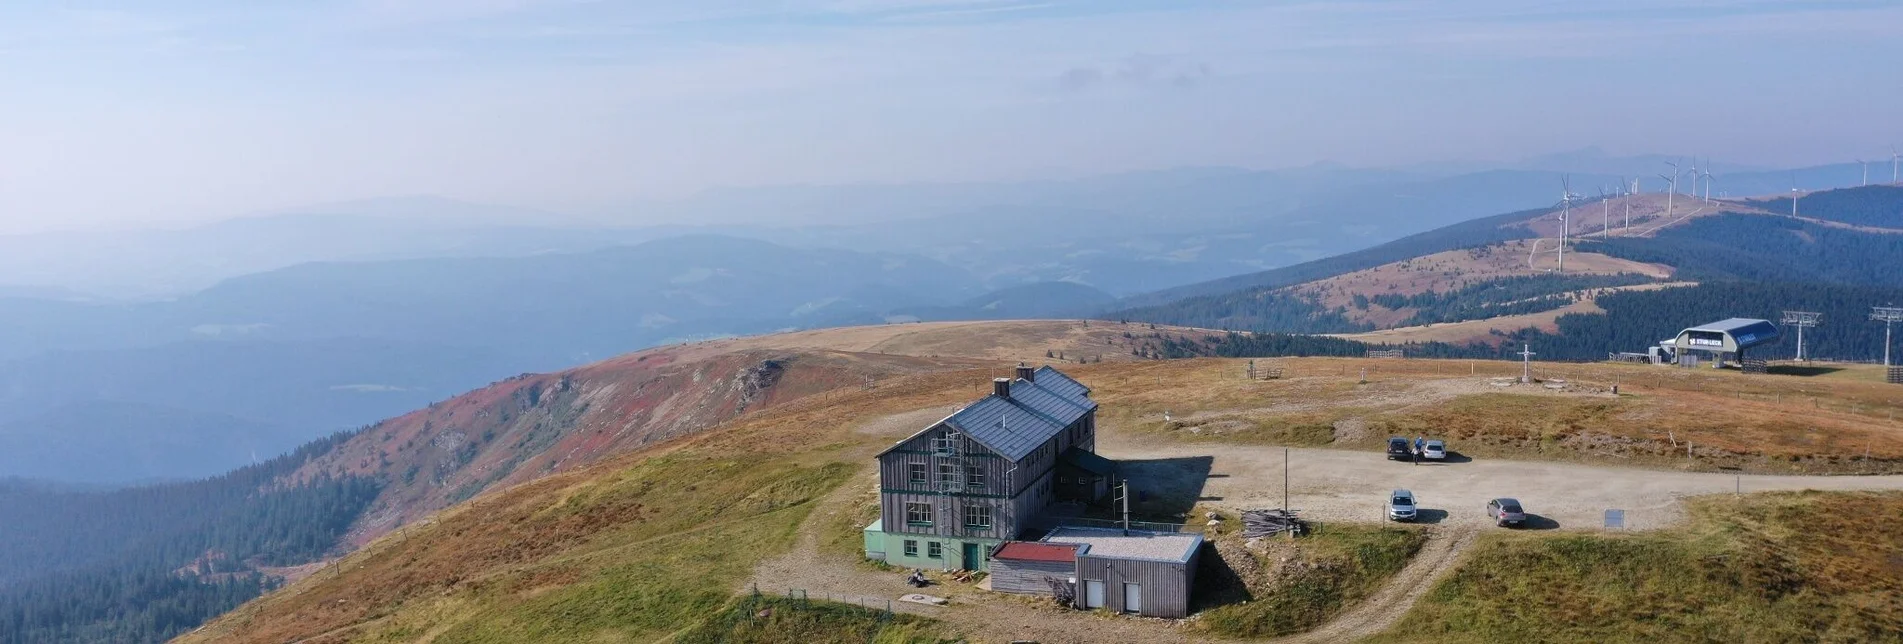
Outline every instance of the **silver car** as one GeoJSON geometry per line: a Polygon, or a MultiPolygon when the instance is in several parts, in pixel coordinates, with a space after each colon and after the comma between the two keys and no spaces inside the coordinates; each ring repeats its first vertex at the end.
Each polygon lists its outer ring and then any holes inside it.
{"type": "Polygon", "coordinates": [[[1525,521],[1526,517],[1521,504],[1517,499],[1509,498],[1498,498],[1489,502],[1487,506],[1487,516],[1501,527],[1522,525],[1525,521]]]}
{"type": "Polygon", "coordinates": [[[1405,489],[1396,489],[1391,492],[1388,507],[1388,516],[1390,520],[1399,521],[1414,521],[1417,516],[1416,500],[1412,492],[1405,489]]]}
{"type": "Polygon", "coordinates": [[[1421,451],[1421,457],[1426,460],[1445,460],[1446,456],[1445,443],[1441,440],[1435,439],[1425,441],[1424,445],[1421,451]]]}

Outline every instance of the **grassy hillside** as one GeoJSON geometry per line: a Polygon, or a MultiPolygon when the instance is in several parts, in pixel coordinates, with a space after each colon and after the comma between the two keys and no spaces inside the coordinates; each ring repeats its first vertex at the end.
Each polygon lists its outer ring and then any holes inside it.
{"type": "Polygon", "coordinates": [[[903,614],[888,614],[878,610],[821,601],[765,596],[756,593],[745,595],[733,601],[720,614],[678,635],[675,640],[680,644],[721,644],[731,642],[746,642],[758,644],[924,644],[963,642],[947,635],[948,630],[934,620],[903,614]]]}
{"type": "Polygon", "coordinates": [[[1429,254],[1509,240],[1530,238],[1536,235],[1532,231],[1508,225],[1548,212],[1546,208],[1480,218],[1414,235],[1366,249],[1270,270],[1178,287],[1125,299],[1123,306],[1132,309],[1164,305],[1189,298],[1223,295],[1243,291],[1265,291],[1325,278],[1429,254]]]}
{"type": "Polygon", "coordinates": [[[1778,642],[1870,642],[1903,640],[1903,537],[1889,523],[1903,514],[1903,493],[1786,493],[1698,499],[1691,504],[1693,519],[1689,526],[1655,533],[1546,536],[1495,533],[1476,547],[1463,567],[1436,588],[1378,642],[1649,642],[1672,641],[1778,642]]]}
{"type": "Polygon", "coordinates": [[[375,425],[301,468],[297,477],[357,475],[375,476],[389,483],[350,535],[353,543],[363,543],[409,521],[492,489],[579,467],[652,444],[706,430],[739,415],[827,391],[889,377],[948,368],[959,361],[815,351],[700,351],[690,347],[671,347],[644,352],[559,373],[523,375],[375,425]]]}
{"type": "MultiPolygon", "coordinates": [[[[1005,361],[983,369],[892,371],[858,384],[792,398],[730,419],[716,429],[671,437],[486,494],[369,542],[362,549],[183,638],[188,642],[390,642],[641,641],[672,637],[750,637],[783,627],[803,640],[832,641],[863,631],[865,614],[847,610],[768,615],[733,603],[758,583],[771,595],[804,583],[807,557],[871,595],[899,586],[896,573],[877,573],[853,564],[871,458],[884,444],[980,394],[1005,361]]],[[[1286,378],[1270,382],[1246,380],[1241,359],[1068,364],[1104,407],[1101,428],[1120,439],[1166,444],[1280,443],[1365,448],[1390,432],[1458,428],[1461,454],[1595,461],[1691,469],[1734,467],[1771,472],[1886,470],[1903,461],[1903,439],[1884,423],[1891,387],[1847,378],[1762,377],[1603,365],[1540,365],[1540,377],[1567,379],[1570,390],[1493,388],[1488,377],[1518,374],[1516,365],[1466,361],[1312,359],[1282,361],[1286,378]],[[1696,458],[1685,458],[1669,441],[1698,443],[1696,458]],[[1619,398],[1599,391],[1614,382],[1622,385],[1619,398]]],[[[1355,560],[1356,565],[1300,582],[1300,593],[1220,610],[1233,632],[1283,632],[1325,620],[1364,596],[1405,559],[1410,540],[1346,525],[1337,545],[1319,537],[1309,553],[1315,562],[1355,560]]],[[[909,638],[955,637],[1000,615],[1035,615],[994,630],[1030,633],[1048,617],[1065,629],[1102,627],[1111,639],[1148,628],[1001,600],[964,601],[976,589],[949,586],[942,591],[962,601],[944,614],[978,622],[917,623],[894,632],[909,638]]],[[[760,351],[767,342],[817,344],[824,339],[803,335],[679,348],[680,364],[717,364],[713,356],[760,351]]],[[[945,326],[917,347],[994,347],[991,326],[945,326]]],[[[430,411],[466,418],[487,407],[450,402],[430,411]]],[[[853,334],[833,342],[890,342],[905,335],[881,328],[883,340],[853,334]]],[[[515,385],[470,400],[514,400],[521,389],[515,385]]]]}
{"type": "Polygon", "coordinates": [[[814,500],[840,485],[867,463],[863,444],[849,438],[856,419],[879,413],[944,405],[975,393],[985,381],[976,373],[956,372],[889,379],[866,390],[807,397],[723,427],[477,498],[424,523],[389,534],[301,582],[221,618],[182,641],[275,642],[321,635],[317,641],[410,641],[428,634],[439,642],[495,642],[651,639],[718,619],[757,562],[790,547],[814,500]]]}
{"type": "Polygon", "coordinates": [[[1206,577],[1199,579],[1199,590],[1214,593],[1228,591],[1232,596],[1205,597],[1205,601],[1219,601],[1223,604],[1201,614],[1192,627],[1197,632],[1220,637],[1255,638],[1288,635],[1311,630],[1340,614],[1349,605],[1366,597],[1404,567],[1425,542],[1425,533],[1420,529],[1342,524],[1320,526],[1310,537],[1292,542],[1275,539],[1261,540],[1259,552],[1244,545],[1236,534],[1219,538],[1217,548],[1224,558],[1247,558],[1251,561],[1230,563],[1229,569],[1247,576],[1232,581],[1233,588],[1224,589],[1206,577]]]}
{"type": "Polygon", "coordinates": [[[1731,371],[1665,369],[1638,365],[1534,363],[1535,378],[1565,380],[1558,390],[1540,386],[1495,386],[1493,381],[1518,378],[1520,366],[1496,361],[1303,358],[1256,362],[1285,369],[1283,379],[1251,382],[1244,377],[1246,359],[1168,361],[1102,371],[1095,382],[1105,423],[1153,437],[1192,444],[1236,443],[1378,449],[1388,435],[1426,435],[1448,438],[1462,454],[1483,458],[1578,461],[1691,469],[1733,468],[1763,473],[1892,472],[1903,466],[1903,436],[1890,425],[1892,415],[1903,417],[1894,385],[1804,376],[1750,376],[1731,371]],[[1687,440],[1696,445],[1695,458],[1685,456],[1687,440]],[[1618,397],[1606,393],[1613,384],[1621,387],[1618,397]],[[1364,368],[1369,382],[1359,384],[1364,368]]]}

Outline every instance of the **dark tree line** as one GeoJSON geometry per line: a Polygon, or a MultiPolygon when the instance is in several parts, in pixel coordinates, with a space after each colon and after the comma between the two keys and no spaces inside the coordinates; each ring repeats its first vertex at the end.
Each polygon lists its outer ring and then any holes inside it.
{"type": "Polygon", "coordinates": [[[1368,331],[1373,329],[1372,325],[1348,320],[1345,307],[1327,308],[1311,295],[1260,291],[1227,296],[1205,296],[1191,298],[1167,305],[1128,310],[1114,314],[1120,318],[1148,322],[1205,328],[1250,330],[1267,329],[1292,333],[1334,333],[1368,331]]]}
{"type": "Polygon", "coordinates": [[[18,482],[0,484],[0,585],[0,644],[35,642],[142,642],[166,640],[272,588],[275,581],[255,572],[256,567],[304,563],[323,557],[380,491],[379,482],[364,477],[322,478],[282,485],[281,478],[350,436],[340,434],[305,445],[295,452],[223,475],[198,481],[102,491],[71,491],[18,482]]]}
{"type": "Polygon", "coordinates": [[[1698,219],[1660,232],[1655,238],[1632,237],[1582,244],[1581,249],[1638,261],[1676,266],[1675,278],[1699,281],[1809,282],[1862,285],[1896,284],[1903,271],[1903,235],[1868,232],[1832,227],[1792,219],[1758,215],[1726,215],[1698,219]]]}
{"type": "Polygon", "coordinates": [[[1367,298],[1371,302],[1391,309],[1412,308],[1418,312],[1400,326],[1420,325],[1542,312],[1563,307],[1576,301],[1575,292],[1653,282],[1652,277],[1637,274],[1599,275],[1544,275],[1516,276],[1473,283],[1448,292],[1426,292],[1407,296],[1384,294],[1367,298]]]}
{"type": "MultiPolygon", "coordinates": [[[[1876,185],[1819,192],[1803,196],[1798,203],[1798,216],[1846,223],[1854,225],[1903,229],[1903,187],[1876,185]]],[[[1750,201],[1751,205],[1779,214],[1791,212],[1791,198],[1779,198],[1750,201]]]]}
{"type": "MultiPolygon", "coordinates": [[[[1569,315],[1559,318],[1557,335],[1532,331],[1515,334],[1513,341],[1530,343],[1545,359],[1598,360],[1615,351],[1642,352],[1661,340],[1675,337],[1681,329],[1730,317],[1760,318],[1778,322],[1783,310],[1803,310],[1823,313],[1820,327],[1805,330],[1806,353],[1813,357],[1846,360],[1877,360],[1882,356],[1883,325],[1869,320],[1871,307],[1903,302],[1903,288],[1795,283],[1720,282],[1685,288],[1612,294],[1597,300],[1605,315],[1569,315]]],[[[1782,328],[1779,342],[1752,350],[1756,356],[1774,359],[1795,357],[1795,329],[1782,328]]]]}

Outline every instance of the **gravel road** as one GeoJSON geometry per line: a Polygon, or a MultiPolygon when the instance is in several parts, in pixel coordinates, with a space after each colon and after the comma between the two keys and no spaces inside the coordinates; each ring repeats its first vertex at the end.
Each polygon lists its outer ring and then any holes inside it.
{"type": "MultiPolygon", "coordinates": [[[[1624,509],[1626,529],[1643,530],[1667,527],[1683,518],[1682,498],[1696,495],[1787,490],[1903,490],[1903,476],[1789,476],[1700,473],[1542,462],[1456,459],[1440,465],[1387,461],[1380,452],[1290,448],[1289,452],[1290,504],[1311,520],[1375,522],[1383,520],[1387,492],[1400,487],[1414,491],[1425,523],[1486,527],[1485,505],[1491,498],[1517,497],[1533,517],[1529,528],[1601,529],[1606,509],[1624,509]]],[[[1283,502],[1284,448],[1275,447],[1203,444],[1179,445],[1142,445],[1125,443],[1100,445],[1100,453],[1122,462],[1139,490],[1146,480],[1159,487],[1192,484],[1198,461],[1213,456],[1209,477],[1198,493],[1203,503],[1235,509],[1280,507],[1283,502]]]]}

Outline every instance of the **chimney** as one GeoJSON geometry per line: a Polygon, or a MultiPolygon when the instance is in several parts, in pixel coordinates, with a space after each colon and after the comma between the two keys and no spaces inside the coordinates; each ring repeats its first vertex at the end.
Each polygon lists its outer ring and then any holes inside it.
{"type": "Polygon", "coordinates": [[[993,380],[994,388],[994,395],[1004,398],[1009,399],[1011,396],[1010,388],[1011,380],[1006,378],[997,378],[993,380]]]}
{"type": "Polygon", "coordinates": [[[1020,361],[1015,370],[1016,378],[1030,382],[1034,382],[1035,376],[1035,370],[1024,363],[1020,361]]]}

